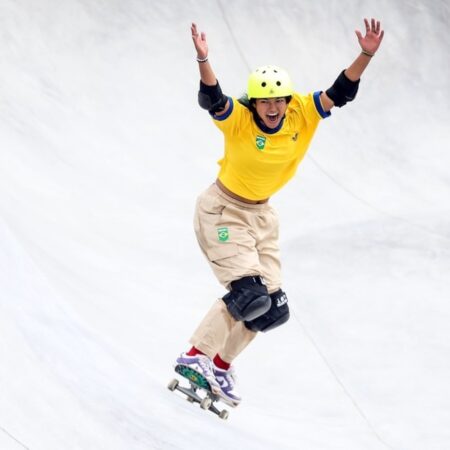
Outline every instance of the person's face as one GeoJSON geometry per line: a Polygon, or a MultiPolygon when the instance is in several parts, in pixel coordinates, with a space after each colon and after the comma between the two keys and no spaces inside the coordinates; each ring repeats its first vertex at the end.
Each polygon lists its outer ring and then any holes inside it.
{"type": "Polygon", "coordinates": [[[273,129],[277,127],[280,123],[286,111],[287,107],[286,97],[280,97],[278,98],[256,99],[255,102],[256,111],[258,115],[262,120],[267,127],[273,129]]]}

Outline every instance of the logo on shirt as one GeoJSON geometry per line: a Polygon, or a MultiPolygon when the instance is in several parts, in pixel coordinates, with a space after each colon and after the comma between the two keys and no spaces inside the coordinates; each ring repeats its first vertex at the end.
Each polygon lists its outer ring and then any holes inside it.
{"type": "Polygon", "coordinates": [[[219,241],[222,242],[226,242],[229,238],[229,232],[227,227],[219,227],[221,228],[217,228],[218,238],[219,241]]]}
{"type": "Polygon", "coordinates": [[[266,141],[266,137],[258,135],[256,137],[256,145],[257,149],[261,151],[262,150],[265,148],[266,141]]]}
{"type": "Polygon", "coordinates": [[[298,138],[298,132],[296,132],[292,138],[293,141],[296,142],[298,138]]]}

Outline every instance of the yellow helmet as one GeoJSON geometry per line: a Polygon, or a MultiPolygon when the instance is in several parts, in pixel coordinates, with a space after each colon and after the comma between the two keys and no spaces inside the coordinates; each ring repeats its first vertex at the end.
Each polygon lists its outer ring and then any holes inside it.
{"type": "Polygon", "coordinates": [[[292,83],[288,74],[284,69],[271,65],[260,67],[250,74],[248,81],[248,87],[247,92],[248,98],[266,98],[285,97],[293,95],[293,88],[292,83]]]}

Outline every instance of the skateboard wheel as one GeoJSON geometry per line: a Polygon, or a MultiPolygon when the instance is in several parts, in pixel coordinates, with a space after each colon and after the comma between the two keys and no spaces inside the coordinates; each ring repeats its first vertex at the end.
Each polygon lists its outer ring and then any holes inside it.
{"type": "Polygon", "coordinates": [[[205,398],[201,400],[200,405],[201,408],[206,410],[210,408],[212,404],[212,400],[208,397],[205,398]]]}
{"type": "Polygon", "coordinates": [[[168,387],[169,390],[172,391],[176,390],[177,387],[179,383],[180,382],[176,379],[172,379],[174,380],[171,380],[167,387],[168,387]]]}
{"type": "Polygon", "coordinates": [[[219,417],[224,420],[227,420],[229,416],[229,412],[227,410],[223,410],[219,413],[219,417]]]}

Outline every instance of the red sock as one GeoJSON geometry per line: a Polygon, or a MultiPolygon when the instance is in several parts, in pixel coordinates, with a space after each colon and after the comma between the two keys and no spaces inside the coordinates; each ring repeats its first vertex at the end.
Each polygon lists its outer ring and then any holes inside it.
{"type": "Polygon", "coordinates": [[[220,354],[218,354],[214,357],[213,362],[215,365],[217,367],[224,370],[228,370],[230,368],[231,364],[223,360],[222,359],[219,355],[220,354]]]}
{"type": "Polygon", "coordinates": [[[187,352],[187,355],[191,356],[195,356],[199,354],[204,355],[206,355],[205,354],[194,346],[187,352]]]}

